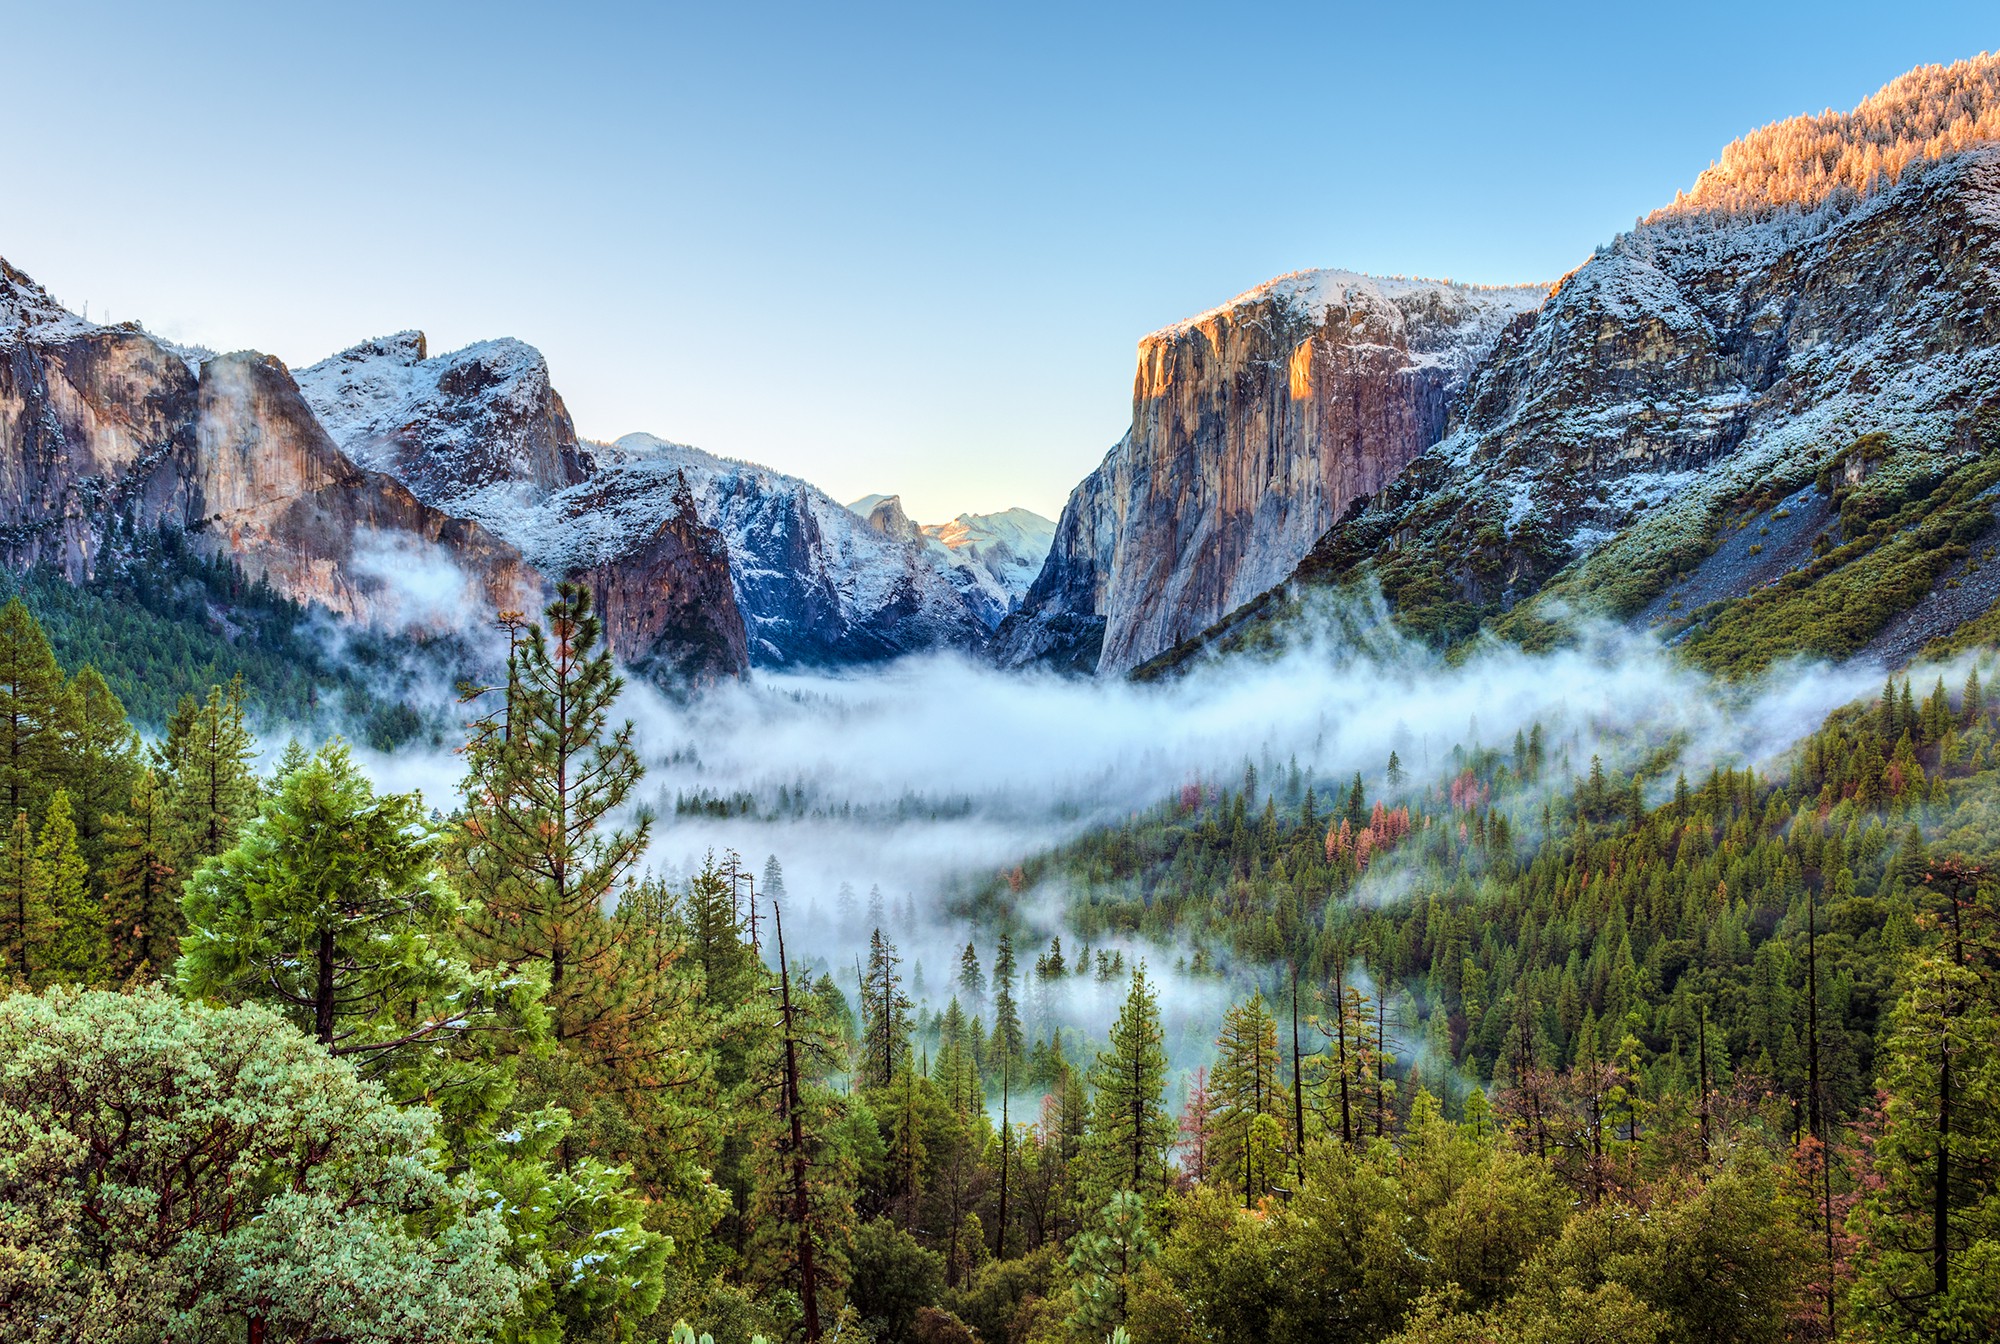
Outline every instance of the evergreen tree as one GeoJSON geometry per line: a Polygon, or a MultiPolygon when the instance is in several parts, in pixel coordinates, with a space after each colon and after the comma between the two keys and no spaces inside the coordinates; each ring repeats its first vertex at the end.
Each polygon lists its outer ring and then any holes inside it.
{"type": "Polygon", "coordinates": [[[17,596],[0,608],[0,801],[8,817],[26,811],[32,824],[38,817],[58,782],[69,701],[64,694],[65,680],[43,631],[24,603],[17,596]]]}
{"type": "MultiPolygon", "coordinates": [[[[121,703],[95,667],[85,663],[66,686],[61,769],[62,787],[70,794],[81,855],[94,875],[105,867],[110,844],[108,831],[116,825],[114,814],[124,810],[131,798],[140,767],[139,743],[121,703]]],[[[93,887],[101,894],[101,880],[93,887]]]]}
{"type": "Polygon", "coordinates": [[[139,771],[127,808],[115,816],[107,839],[110,851],[103,879],[111,981],[121,983],[138,976],[169,975],[178,958],[182,924],[179,877],[173,868],[165,790],[158,774],[148,767],[139,771]]]}
{"type": "Polygon", "coordinates": [[[546,970],[555,1039],[611,1042],[644,1007],[619,980],[624,929],[604,913],[646,845],[650,827],[644,815],[631,831],[611,829],[605,823],[627,803],[643,774],[629,722],[611,729],[609,712],[622,687],[586,588],[565,583],[545,612],[546,625],[530,625],[510,656],[502,705],[474,725],[467,753],[460,855],[467,892],[478,904],[467,930],[476,955],[487,965],[538,966],[546,970]]]}
{"type": "Polygon", "coordinates": [[[35,847],[28,880],[28,901],[39,913],[36,920],[50,931],[45,952],[38,958],[32,979],[38,987],[51,984],[94,986],[104,983],[108,970],[108,947],[101,903],[91,893],[86,866],[79,851],[77,833],[67,792],[59,787],[51,799],[35,847]]]}
{"type": "Polygon", "coordinates": [[[865,1075],[875,1086],[886,1087],[905,1064],[910,1050],[910,1000],[903,990],[897,950],[877,927],[871,935],[869,959],[863,985],[863,1042],[865,1075]]]}
{"type": "Polygon", "coordinates": [[[1214,1175],[1240,1188],[1246,1208],[1254,1204],[1276,1171],[1258,1163],[1252,1140],[1253,1123],[1260,1117],[1281,1117],[1289,1103],[1279,1084],[1279,1059],[1275,1020],[1260,993],[1227,1011],[1216,1045],[1217,1062],[1209,1083],[1214,1097],[1214,1140],[1207,1157],[1214,1175]]]}
{"type": "Polygon", "coordinates": [[[379,1068],[399,1061],[399,1051],[436,1051],[445,1040],[489,1024],[496,992],[457,961],[451,935],[461,915],[455,896],[437,875],[438,850],[417,795],[378,795],[337,741],[285,776],[230,849],[203,864],[187,882],[183,903],[187,932],[175,975],[189,998],[229,1003],[262,1002],[288,1017],[334,1055],[355,1055],[379,1068]]]}
{"type": "Polygon", "coordinates": [[[1149,1200],[1165,1189],[1167,1156],[1176,1135],[1176,1125],[1163,1100],[1167,1063],[1156,995],[1142,962],[1134,971],[1128,996],[1112,1027],[1107,1048],[1098,1052],[1089,1080],[1093,1091],[1085,1155],[1089,1171],[1087,1187],[1096,1203],[1120,1191],[1132,1191],[1149,1200]]]}
{"type": "Polygon", "coordinates": [[[26,811],[16,811],[11,829],[0,843],[0,969],[26,987],[42,979],[49,948],[58,931],[51,921],[51,911],[37,900],[35,889],[35,846],[26,811]]]}
{"type": "Polygon", "coordinates": [[[166,815],[171,869],[185,876],[203,860],[226,850],[234,841],[238,828],[255,813],[259,790],[251,765],[256,743],[245,722],[242,679],[238,677],[227,686],[213,686],[203,703],[185,696],[169,720],[160,760],[167,780],[166,815]]]}

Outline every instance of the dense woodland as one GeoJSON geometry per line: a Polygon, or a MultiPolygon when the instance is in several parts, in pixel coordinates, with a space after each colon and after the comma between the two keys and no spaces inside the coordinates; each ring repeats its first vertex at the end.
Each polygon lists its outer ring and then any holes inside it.
{"type": "Polygon", "coordinates": [[[182,700],[146,746],[104,676],[58,657],[21,601],[0,609],[0,782],[12,821],[0,870],[0,1336],[10,1340],[453,1341],[848,1339],[892,1342],[1984,1340],[2000,1333],[2000,907],[1988,870],[2000,825],[2000,714],[1974,673],[1951,685],[1892,681],[1877,701],[1836,713],[1781,771],[1667,778],[1678,743],[1592,745],[1540,726],[1499,747],[1468,737],[1442,772],[1392,756],[1376,777],[1321,783],[1274,761],[1221,785],[1193,781],[1150,813],[1028,861],[967,898],[973,937],[946,992],[916,993],[888,928],[876,927],[853,993],[786,952],[784,873],[722,856],[682,883],[647,874],[640,763],[586,594],[566,588],[540,624],[521,628],[501,685],[468,693],[463,786],[450,812],[375,789],[340,743],[289,747],[260,774],[240,682],[182,700]],[[1157,978],[1213,977],[1242,991],[1190,1077],[1169,1063],[1157,978]],[[1058,1027],[1066,988],[1085,977],[1124,986],[1123,1008],[1101,1040],[1058,1027]],[[1018,903],[1052,881],[1074,892],[1068,945],[1028,946],[1018,903]]]}

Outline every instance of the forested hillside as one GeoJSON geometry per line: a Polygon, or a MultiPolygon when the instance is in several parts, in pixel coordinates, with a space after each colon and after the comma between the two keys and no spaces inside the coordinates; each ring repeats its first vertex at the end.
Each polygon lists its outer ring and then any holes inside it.
{"type": "Polygon", "coordinates": [[[2000,1325],[2000,911],[1991,877],[2000,714],[1975,670],[1949,684],[1892,680],[1878,700],[1838,712],[1778,769],[1668,778],[1681,743],[1595,743],[1546,729],[1327,784],[1272,760],[1224,786],[1193,780],[1151,812],[1026,862],[968,897],[971,936],[950,986],[920,994],[880,916],[852,996],[785,944],[785,874],[725,856],[673,885],[643,871],[649,820],[628,808],[644,773],[586,593],[571,588],[517,639],[505,686],[471,702],[457,803],[378,792],[341,744],[290,748],[260,777],[238,685],[184,700],[146,748],[93,667],[62,668],[25,605],[0,610],[0,778],[16,820],[0,861],[0,1212],[0,1333],[15,1340],[664,1340],[695,1327],[719,1340],[1050,1341],[1977,1340],[2000,1325]],[[1237,998],[1208,1043],[1166,1039],[1161,981],[1226,984],[1237,998]],[[1068,984],[1123,984],[1123,1007],[1102,1039],[1051,1029],[1068,984]],[[1068,946],[1016,946],[1018,904],[1054,882],[1072,893],[1068,946]]]}

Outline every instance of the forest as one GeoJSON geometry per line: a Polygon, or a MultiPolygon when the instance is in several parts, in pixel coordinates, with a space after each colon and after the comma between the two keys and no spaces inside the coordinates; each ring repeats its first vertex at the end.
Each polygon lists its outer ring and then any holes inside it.
{"type": "Polygon", "coordinates": [[[786,945],[784,871],[723,853],[678,882],[648,871],[642,762],[588,593],[565,587],[539,621],[519,626],[499,683],[467,692],[460,792],[447,803],[379,790],[339,739],[261,755],[239,679],[180,697],[149,744],[98,667],[59,653],[22,600],[0,608],[0,781],[12,817],[0,869],[0,1338],[27,1341],[874,1341],[878,1344],[1164,1344],[1168,1341],[1977,1341],[2000,1336],[2000,817],[2000,710],[1972,663],[1839,711],[1768,772],[1725,764],[1687,780],[1676,741],[1597,742],[1550,724],[1486,745],[1474,726],[1446,758],[1328,782],[1267,758],[1228,780],[1188,780],[1151,810],[1031,857],[963,894],[968,939],[949,987],[919,992],[881,915],[852,982],[786,945]],[[1162,987],[1187,977],[1226,986],[1233,1001],[1210,1041],[1167,1039],[1162,987]],[[1060,1026],[1062,996],[1083,978],[1124,992],[1101,1038],[1060,1026]],[[1051,886],[1069,892],[1065,939],[1031,944],[1025,903],[1051,886]]]}

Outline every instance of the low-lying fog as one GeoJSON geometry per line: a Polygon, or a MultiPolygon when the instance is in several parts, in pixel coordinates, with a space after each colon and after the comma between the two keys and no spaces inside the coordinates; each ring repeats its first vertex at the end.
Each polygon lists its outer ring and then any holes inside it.
{"type": "MultiPolygon", "coordinates": [[[[648,774],[644,794],[656,817],[650,863],[669,876],[685,876],[709,854],[734,850],[760,879],[769,856],[781,863],[793,955],[833,969],[851,993],[855,958],[866,956],[871,892],[879,891],[885,929],[935,1008],[950,995],[959,950],[976,932],[946,916],[944,892],[967,877],[995,874],[1090,827],[1157,804],[1191,780],[1236,786],[1251,761],[1266,780],[1295,761],[1327,795],[1360,771],[1377,794],[1392,749],[1419,788],[1445,772],[1453,745],[1508,745],[1538,719],[1552,737],[1578,740],[1577,769],[1597,750],[1611,766],[1641,747],[1677,741],[1691,779],[1718,763],[1769,763],[1837,706],[1874,691],[1883,674],[1871,666],[1784,668],[1756,686],[1726,690],[1671,660],[1649,637],[1601,627],[1569,650],[1537,656],[1499,643],[1450,664],[1392,635],[1378,608],[1346,609],[1278,657],[1208,663],[1167,684],[1139,685],[999,671],[955,655],[929,655],[844,673],[766,672],[679,703],[634,683],[621,704],[637,725],[648,774]],[[737,814],[720,816],[677,806],[696,797],[725,805],[737,814]]],[[[1180,949],[1128,947],[1169,983],[1170,1035],[1210,1033],[1230,990],[1214,981],[1175,976],[1180,949]]],[[[448,808],[460,768],[448,752],[361,753],[385,788],[415,789],[448,808]]],[[[1109,1022],[1124,988],[1074,978],[1068,1016],[1095,1034],[1109,1022]]],[[[1042,940],[1061,931],[1062,891],[1030,892],[1028,914],[1042,940]]],[[[991,933],[977,932],[981,957],[990,967],[991,933]]],[[[1039,949],[1022,939],[1024,970],[1039,949]]]]}

